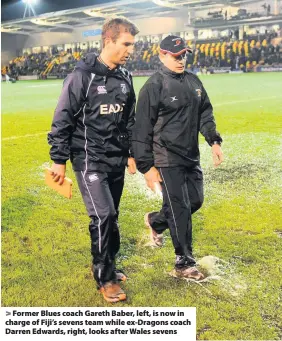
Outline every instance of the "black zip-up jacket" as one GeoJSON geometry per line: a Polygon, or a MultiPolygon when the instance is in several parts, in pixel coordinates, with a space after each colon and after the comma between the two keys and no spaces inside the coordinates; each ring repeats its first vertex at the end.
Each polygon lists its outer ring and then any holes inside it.
{"type": "Polygon", "coordinates": [[[74,71],[65,79],[61,95],[58,102],[53,119],[51,131],[48,135],[48,142],[51,146],[50,153],[51,159],[58,164],[65,164],[69,157],[75,171],[92,170],[109,172],[123,170],[130,154],[132,135],[132,130],[135,120],[135,96],[131,76],[127,70],[121,67],[111,70],[97,60],[97,55],[92,53],[87,55],[84,59],[78,62],[74,71]]]}
{"type": "Polygon", "coordinates": [[[199,157],[198,137],[200,131],[211,146],[215,141],[222,142],[220,135],[216,130],[216,126],[213,114],[213,109],[207,94],[201,82],[197,76],[189,72],[178,74],[171,71],[163,65],[154,75],[150,77],[140,91],[136,112],[136,121],[133,132],[133,145],[134,155],[139,172],[146,173],[152,166],[159,167],[172,167],[181,165],[183,166],[192,167],[199,164],[200,155],[199,157]]]}

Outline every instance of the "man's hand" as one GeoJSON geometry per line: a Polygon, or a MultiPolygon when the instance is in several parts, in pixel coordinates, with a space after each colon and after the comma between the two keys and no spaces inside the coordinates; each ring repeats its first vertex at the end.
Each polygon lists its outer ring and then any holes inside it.
{"type": "Polygon", "coordinates": [[[135,174],[136,172],[136,163],[134,158],[130,157],[128,159],[128,170],[129,174],[135,174]]]}
{"type": "Polygon", "coordinates": [[[64,164],[56,164],[54,163],[51,168],[52,172],[52,174],[54,181],[59,183],[59,185],[62,185],[64,181],[66,169],[66,165],[64,164]]]}
{"type": "Polygon", "coordinates": [[[149,171],[146,173],[144,175],[147,185],[152,191],[155,191],[155,187],[157,183],[158,188],[161,188],[160,183],[162,180],[158,170],[154,167],[151,167],[149,171]]]}
{"type": "Polygon", "coordinates": [[[221,145],[215,144],[213,145],[212,146],[212,152],[213,162],[215,167],[219,166],[223,161],[224,159],[222,150],[220,146],[221,145]]]}

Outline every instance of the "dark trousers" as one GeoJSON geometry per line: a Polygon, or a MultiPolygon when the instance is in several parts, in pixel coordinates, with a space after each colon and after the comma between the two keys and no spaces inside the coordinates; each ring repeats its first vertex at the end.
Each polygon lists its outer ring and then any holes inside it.
{"type": "Polygon", "coordinates": [[[198,210],[202,206],[203,200],[203,177],[201,168],[198,166],[191,168],[179,167],[158,168],[163,181],[161,182],[163,197],[163,205],[160,212],[152,212],[149,216],[149,222],[153,229],[159,234],[163,233],[167,229],[169,228],[176,255],[179,256],[184,256],[190,265],[194,265],[195,263],[192,252],[192,214],[198,210]]]}
{"type": "Polygon", "coordinates": [[[120,246],[120,239],[118,221],[118,209],[123,188],[124,182],[124,172],[108,172],[108,173],[92,171],[85,172],[75,172],[79,188],[81,192],[88,214],[91,219],[89,226],[89,230],[91,239],[91,251],[93,258],[94,277],[98,284],[100,286],[109,281],[115,279],[115,258],[120,246]]]}

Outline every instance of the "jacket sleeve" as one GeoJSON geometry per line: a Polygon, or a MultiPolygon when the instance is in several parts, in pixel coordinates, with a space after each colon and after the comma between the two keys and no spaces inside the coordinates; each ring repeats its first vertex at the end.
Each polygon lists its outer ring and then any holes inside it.
{"type": "Polygon", "coordinates": [[[58,164],[65,164],[69,158],[70,152],[69,141],[75,127],[76,118],[75,117],[82,109],[85,98],[83,94],[83,86],[81,73],[75,71],[67,77],[64,82],[63,87],[54,115],[51,127],[51,130],[48,134],[48,142],[51,147],[50,152],[50,156],[53,161],[58,164]]]}
{"type": "Polygon", "coordinates": [[[202,85],[202,87],[201,102],[199,110],[200,122],[200,131],[201,133],[205,138],[209,145],[211,145],[216,141],[221,143],[222,139],[220,135],[216,130],[216,126],[215,121],[213,114],[213,108],[206,91],[202,85]]]}
{"type": "Polygon", "coordinates": [[[135,122],[135,114],[136,98],[134,90],[133,85],[132,77],[130,75],[131,86],[131,90],[128,105],[129,110],[128,115],[127,126],[126,126],[129,137],[129,155],[134,158],[134,154],[132,144],[132,139],[133,129],[135,122]]]}
{"type": "Polygon", "coordinates": [[[160,92],[157,88],[156,84],[145,85],[141,90],[139,94],[137,105],[136,116],[136,120],[134,128],[133,137],[133,145],[134,155],[136,162],[138,170],[143,174],[147,172],[154,164],[153,147],[153,134],[154,126],[157,120],[158,116],[158,112],[160,92]]]}

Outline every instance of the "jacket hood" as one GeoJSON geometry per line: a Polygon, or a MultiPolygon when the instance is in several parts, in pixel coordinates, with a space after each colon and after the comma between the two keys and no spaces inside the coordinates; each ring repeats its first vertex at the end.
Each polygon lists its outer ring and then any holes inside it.
{"type": "Polygon", "coordinates": [[[105,76],[110,71],[107,66],[106,66],[98,61],[100,60],[97,59],[98,55],[94,53],[89,53],[84,57],[76,64],[76,68],[79,68],[84,70],[101,76],[105,76]]]}

